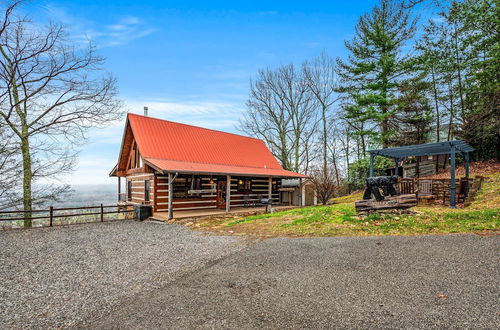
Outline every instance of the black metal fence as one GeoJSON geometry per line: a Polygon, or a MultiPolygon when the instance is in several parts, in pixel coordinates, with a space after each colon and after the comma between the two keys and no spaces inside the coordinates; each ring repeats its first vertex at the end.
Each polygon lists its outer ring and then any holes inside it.
{"type": "Polygon", "coordinates": [[[22,210],[0,211],[0,224],[3,229],[14,228],[20,228],[25,227],[24,224],[30,221],[33,227],[42,227],[69,224],[111,221],[123,219],[131,219],[135,217],[133,209],[127,209],[122,205],[105,205],[101,204],[98,206],[72,207],[60,208],[49,207],[49,209],[26,211],[22,210]],[[109,217],[109,215],[115,215],[115,217],[109,217]],[[68,219],[73,219],[73,221],[68,221],[68,219]]]}

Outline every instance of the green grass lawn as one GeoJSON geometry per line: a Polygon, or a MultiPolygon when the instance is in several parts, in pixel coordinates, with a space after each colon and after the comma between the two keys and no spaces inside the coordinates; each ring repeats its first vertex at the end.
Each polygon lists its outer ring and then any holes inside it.
{"type": "Polygon", "coordinates": [[[443,206],[419,207],[411,208],[416,214],[372,214],[366,217],[357,217],[353,202],[362,198],[360,193],[333,199],[333,205],[300,208],[269,214],[263,214],[239,218],[206,220],[197,225],[201,228],[234,234],[246,234],[262,236],[353,236],[376,235],[400,235],[429,234],[498,231],[500,227],[500,172],[488,176],[483,188],[470,207],[463,209],[453,209],[443,206]]]}

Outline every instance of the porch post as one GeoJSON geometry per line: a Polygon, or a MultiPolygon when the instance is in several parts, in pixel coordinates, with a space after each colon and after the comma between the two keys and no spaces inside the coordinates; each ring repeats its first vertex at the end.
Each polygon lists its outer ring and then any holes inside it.
{"type": "Polygon", "coordinates": [[[268,184],[268,198],[271,199],[272,199],[272,177],[269,177],[268,184]]]}
{"type": "Polygon", "coordinates": [[[117,203],[118,207],[118,211],[122,210],[121,209],[121,205],[120,207],[121,203],[121,177],[119,176],[117,176],[118,180],[118,199],[117,203]]]}
{"type": "Polygon", "coordinates": [[[394,160],[395,168],[395,175],[398,176],[399,176],[398,171],[398,163],[399,159],[395,158],[394,160]]]}
{"type": "Polygon", "coordinates": [[[173,177],[172,173],[168,173],[168,218],[169,220],[173,218],[173,177]]]}
{"type": "Polygon", "coordinates": [[[299,180],[299,206],[301,207],[303,206],[302,199],[302,184],[303,182],[301,177],[299,180]]]}
{"type": "Polygon", "coordinates": [[[306,198],[306,193],[305,182],[302,181],[301,184],[302,182],[301,189],[301,206],[305,206],[306,198]]]}
{"type": "Polygon", "coordinates": [[[121,178],[120,176],[116,177],[118,178],[118,202],[120,202],[121,194],[121,178]]]}
{"type": "Polygon", "coordinates": [[[455,196],[456,192],[455,171],[455,146],[451,146],[450,161],[450,173],[451,177],[450,186],[450,208],[455,208],[456,206],[455,198],[457,197],[455,196]]]}
{"type": "Polygon", "coordinates": [[[229,175],[227,176],[226,191],[226,213],[230,212],[230,207],[231,189],[231,176],[229,175]]]}
{"type": "Polygon", "coordinates": [[[374,161],[374,154],[372,153],[370,153],[370,162],[369,173],[369,177],[373,177],[373,173],[374,169],[373,171],[374,161]]]}

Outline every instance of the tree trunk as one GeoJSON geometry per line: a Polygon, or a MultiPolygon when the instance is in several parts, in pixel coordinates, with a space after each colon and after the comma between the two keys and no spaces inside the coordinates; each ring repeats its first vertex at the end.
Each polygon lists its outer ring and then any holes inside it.
{"type": "Polygon", "coordinates": [[[327,124],[326,113],[326,109],[323,105],[322,110],[322,114],[323,134],[323,172],[324,178],[326,181],[327,171],[327,124]]]}
{"type": "Polygon", "coordinates": [[[27,136],[23,136],[21,139],[21,149],[23,160],[23,201],[24,211],[29,211],[24,214],[25,219],[24,223],[24,227],[32,227],[32,213],[31,215],[32,207],[32,178],[33,178],[31,157],[29,144],[29,140],[27,136]]]}
{"type": "Polygon", "coordinates": [[[454,114],[453,95],[452,93],[451,80],[448,84],[449,91],[450,105],[450,116],[448,132],[448,136],[447,140],[449,141],[452,139],[453,135],[453,120],[454,114]]]}
{"type": "Polygon", "coordinates": [[[438,99],[436,83],[434,69],[432,66],[431,70],[432,74],[433,89],[434,95],[434,99],[436,111],[436,142],[440,142],[440,116],[438,99]]]}

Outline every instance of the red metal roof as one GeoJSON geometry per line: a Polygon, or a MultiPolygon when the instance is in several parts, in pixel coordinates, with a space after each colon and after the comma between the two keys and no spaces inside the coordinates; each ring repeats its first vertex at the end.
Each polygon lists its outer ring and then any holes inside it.
{"type": "Polygon", "coordinates": [[[142,158],[155,168],[168,172],[212,173],[223,174],[239,174],[292,177],[304,177],[304,175],[284,170],[266,146],[262,140],[239,135],[179,123],[133,114],[128,114],[128,120],[142,158]]]}

